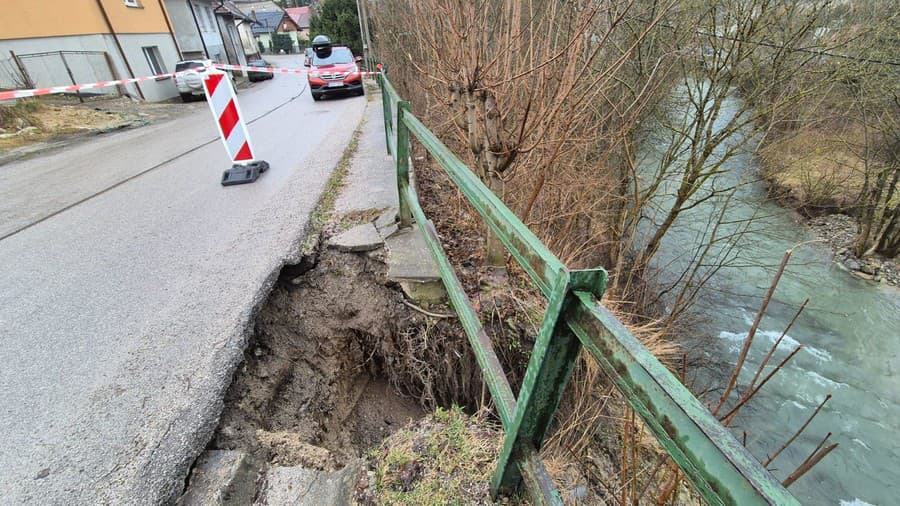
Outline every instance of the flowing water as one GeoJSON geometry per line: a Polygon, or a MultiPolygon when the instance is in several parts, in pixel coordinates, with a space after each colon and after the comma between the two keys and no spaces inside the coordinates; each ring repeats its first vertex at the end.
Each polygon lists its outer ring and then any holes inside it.
{"type": "MultiPolygon", "coordinates": [[[[864,505],[900,505],[900,303],[900,290],[855,278],[833,262],[831,251],[822,242],[797,246],[761,325],[749,355],[749,374],[742,375],[739,385],[744,386],[807,296],[810,303],[780,345],[767,371],[800,342],[806,347],[767,384],[734,424],[748,432],[747,446],[757,458],[764,460],[801,426],[827,394],[834,396],[797,441],[768,467],[782,480],[807,458],[826,433],[833,432],[830,441],[840,445],[807,474],[789,488],[803,504],[864,505]]],[[[763,184],[753,181],[758,175],[756,160],[745,152],[726,161],[727,171],[712,182],[718,189],[739,181],[747,182],[733,196],[724,215],[729,223],[719,233],[734,232],[746,218],[758,218],[732,251],[721,245],[712,251],[733,265],[718,272],[703,289],[693,309],[701,319],[696,328],[700,336],[690,340],[719,371],[699,378],[700,382],[725,385],[725,372],[735,363],[753,319],[786,249],[814,238],[793,213],[767,201],[763,184]]],[[[724,199],[713,199],[682,215],[665,238],[655,264],[662,282],[672,282],[710,232],[709,216],[718,216],[724,199]]],[[[663,134],[645,143],[642,174],[650,175],[659,160],[663,134]]],[[[742,105],[736,98],[725,104],[722,123],[742,105]]]]}

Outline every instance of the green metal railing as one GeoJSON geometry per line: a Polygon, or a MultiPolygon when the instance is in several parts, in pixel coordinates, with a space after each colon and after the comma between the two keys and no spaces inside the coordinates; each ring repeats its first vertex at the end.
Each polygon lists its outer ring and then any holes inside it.
{"type": "Polygon", "coordinates": [[[492,482],[492,494],[513,490],[523,482],[535,504],[563,504],[538,454],[582,347],[594,357],[707,504],[755,505],[760,504],[794,505],[799,503],[735,438],[668,369],[659,362],[599,301],[606,287],[607,275],[605,269],[569,270],[410,110],[410,103],[401,99],[385,75],[380,73],[387,150],[396,163],[401,226],[408,227],[415,221],[427,244],[482,371],[504,429],[505,440],[492,482]],[[432,223],[425,216],[410,178],[409,146],[410,134],[434,157],[549,301],[518,396],[514,395],[505,374],[478,317],[444,252],[432,223]]]}

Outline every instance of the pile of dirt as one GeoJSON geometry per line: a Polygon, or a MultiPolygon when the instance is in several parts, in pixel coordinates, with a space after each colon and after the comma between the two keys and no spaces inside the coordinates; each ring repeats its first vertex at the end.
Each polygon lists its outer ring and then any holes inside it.
{"type": "MultiPolygon", "coordinates": [[[[476,410],[487,402],[481,373],[464,333],[455,318],[434,318],[417,309],[387,277],[383,250],[361,253],[347,253],[326,249],[294,266],[287,266],[259,315],[242,365],[226,395],[224,412],[210,449],[244,450],[260,464],[297,465],[331,471],[358,457],[412,419],[416,419],[439,406],[461,405],[476,410]]],[[[431,307],[428,312],[453,314],[450,307],[431,307]]],[[[340,231],[325,230],[324,235],[340,231]]]]}
{"type": "Polygon", "coordinates": [[[37,99],[20,100],[10,105],[0,105],[0,150],[18,148],[44,142],[58,140],[76,135],[104,133],[129,128],[135,128],[154,122],[173,118],[192,110],[191,106],[183,104],[139,102],[126,97],[88,97],[83,104],[76,97],[50,96],[37,99]]]}

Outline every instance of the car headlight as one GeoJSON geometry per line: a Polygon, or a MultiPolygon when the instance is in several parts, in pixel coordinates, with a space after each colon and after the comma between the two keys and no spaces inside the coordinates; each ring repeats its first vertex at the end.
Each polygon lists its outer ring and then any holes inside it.
{"type": "Polygon", "coordinates": [[[311,73],[310,71],[310,76],[314,78],[318,78],[320,75],[320,73],[316,71],[312,71],[311,73]]]}
{"type": "Polygon", "coordinates": [[[355,73],[359,71],[358,67],[355,65],[351,67],[350,67],[348,72],[351,73],[355,73]]]}

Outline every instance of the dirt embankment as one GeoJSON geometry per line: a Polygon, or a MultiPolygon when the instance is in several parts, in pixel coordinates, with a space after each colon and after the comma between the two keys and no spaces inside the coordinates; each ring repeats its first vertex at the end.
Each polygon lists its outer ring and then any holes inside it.
{"type": "Polygon", "coordinates": [[[196,108],[192,104],[139,102],[126,97],[96,97],[86,98],[83,104],[75,97],[49,96],[35,99],[23,99],[12,103],[0,104],[0,154],[13,154],[14,150],[39,149],[44,144],[90,135],[143,126],[153,122],[176,117],[196,108]]]}
{"type": "MultiPolygon", "coordinates": [[[[488,484],[503,437],[468,342],[456,318],[434,318],[415,308],[387,278],[383,250],[355,254],[324,250],[295,266],[286,267],[265,306],[260,310],[244,361],[226,396],[224,413],[209,450],[243,450],[258,471],[256,493],[265,495],[267,475],[289,466],[332,472],[363,457],[368,461],[356,484],[356,500],[362,504],[413,504],[439,493],[453,504],[488,504],[488,484]],[[453,405],[478,415],[469,417],[453,405]]],[[[545,461],[566,501],[572,504],[603,504],[622,489],[619,483],[640,479],[633,491],[640,504],[650,504],[671,473],[646,432],[630,437],[629,451],[622,445],[619,421],[625,417],[622,403],[594,365],[580,362],[545,450],[545,461]],[[626,452],[642,462],[657,462],[657,473],[638,477],[636,464],[620,470],[616,464],[626,452]]],[[[482,286],[475,235],[450,219],[441,233],[515,391],[517,391],[542,314],[542,300],[516,270],[503,287],[482,286]]],[[[431,208],[436,203],[435,185],[425,181],[434,174],[424,170],[421,181],[431,208]]],[[[693,504],[690,493],[682,486],[676,504],[693,504]]],[[[445,315],[454,312],[448,307],[429,307],[426,312],[445,315]]],[[[333,220],[323,235],[327,235],[344,220],[333,220]]],[[[516,504],[524,498],[503,498],[501,504],[516,504]]],[[[455,206],[445,206],[444,214],[461,211],[455,206]]],[[[447,217],[432,208],[434,216],[447,217]]]]}

